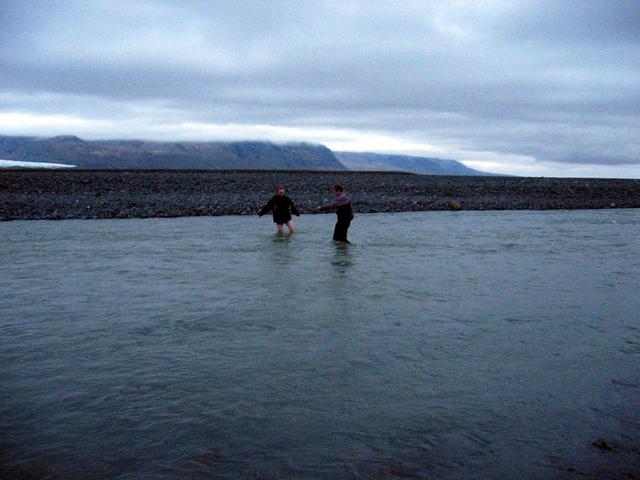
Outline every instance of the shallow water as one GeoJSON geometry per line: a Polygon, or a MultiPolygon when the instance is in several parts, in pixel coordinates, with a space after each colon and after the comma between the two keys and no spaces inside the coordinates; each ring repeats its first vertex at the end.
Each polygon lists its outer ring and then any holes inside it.
{"type": "Polygon", "coordinates": [[[581,478],[601,472],[638,474],[640,461],[640,301],[639,210],[534,212],[440,212],[358,215],[350,231],[353,246],[336,246],[329,241],[335,216],[301,216],[297,236],[276,237],[269,220],[243,217],[0,223],[0,442],[2,468],[49,478],[117,477],[122,478],[581,478]],[[602,437],[615,451],[603,452],[590,444],[602,437]]]}

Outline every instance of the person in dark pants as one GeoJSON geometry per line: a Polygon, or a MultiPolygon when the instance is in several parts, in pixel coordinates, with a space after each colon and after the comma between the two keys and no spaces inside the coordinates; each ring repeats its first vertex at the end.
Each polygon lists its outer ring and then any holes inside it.
{"type": "Polygon", "coordinates": [[[284,225],[286,224],[291,234],[295,233],[295,226],[292,220],[291,213],[295,214],[296,216],[300,216],[300,212],[289,197],[285,195],[285,190],[284,186],[280,185],[276,187],[276,193],[262,208],[258,214],[258,218],[272,210],[273,220],[277,227],[278,234],[282,234],[284,225]]]}
{"type": "Polygon", "coordinates": [[[320,211],[335,210],[337,215],[337,222],[334,229],[333,240],[339,242],[350,244],[347,238],[347,234],[350,224],[354,217],[352,205],[348,197],[344,193],[343,186],[336,184],[331,188],[336,197],[335,201],[333,203],[326,205],[317,207],[315,211],[320,211]]]}

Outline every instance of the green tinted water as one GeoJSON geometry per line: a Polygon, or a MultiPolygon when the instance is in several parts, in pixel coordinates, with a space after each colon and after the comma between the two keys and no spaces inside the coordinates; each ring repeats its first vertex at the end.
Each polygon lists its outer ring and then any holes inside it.
{"type": "Polygon", "coordinates": [[[349,248],[330,243],[334,215],[302,216],[296,237],[276,237],[269,221],[245,217],[0,223],[0,385],[0,422],[4,468],[53,477],[306,478],[541,478],[638,472],[640,425],[640,326],[638,210],[555,212],[448,212],[358,215],[351,228],[349,248]],[[602,452],[590,444],[599,437],[614,445],[616,452],[602,452]]]}

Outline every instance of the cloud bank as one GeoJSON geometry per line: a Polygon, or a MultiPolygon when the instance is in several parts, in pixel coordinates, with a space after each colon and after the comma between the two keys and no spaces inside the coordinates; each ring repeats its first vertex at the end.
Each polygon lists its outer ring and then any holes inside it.
{"type": "Polygon", "coordinates": [[[640,3],[633,1],[519,1],[376,2],[320,1],[315,2],[159,1],[104,1],[0,2],[0,133],[37,135],[74,134],[90,138],[133,138],[179,140],[257,139],[278,141],[301,140],[323,143],[333,149],[423,154],[460,160],[475,168],[525,175],[640,176],[640,3]]]}

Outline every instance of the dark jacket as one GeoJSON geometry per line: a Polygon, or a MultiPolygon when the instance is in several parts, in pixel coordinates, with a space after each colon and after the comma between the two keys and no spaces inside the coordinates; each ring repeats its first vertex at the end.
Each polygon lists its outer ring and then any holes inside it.
{"type": "Polygon", "coordinates": [[[261,216],[272,210],[274,224],[275,223],[280,224],[284,224],[291,220],[291,212],[299,217],[300,211],[295,206],[292,200],[286,195],[281,196],[277,195],[274,195],[265,206],[263,206],[258,215],[261,216]]]}
{"type": "Polygon", "coordinates": [[[347,196],[343,193],[338,196],[333,203],[325,205],[318,209],[322,211],[331,210],[335,210],[337,215],[338,221],[343,222],[351,221],[354,217],[353,209],[351,202],[347,196]]]}

